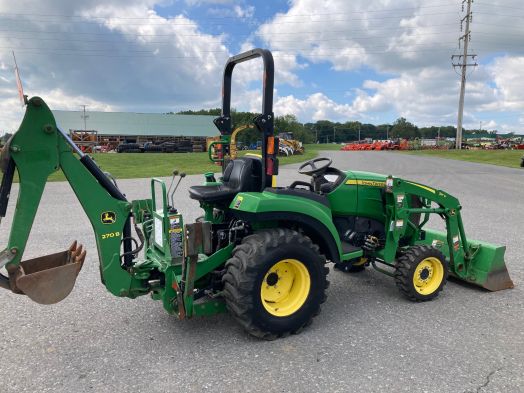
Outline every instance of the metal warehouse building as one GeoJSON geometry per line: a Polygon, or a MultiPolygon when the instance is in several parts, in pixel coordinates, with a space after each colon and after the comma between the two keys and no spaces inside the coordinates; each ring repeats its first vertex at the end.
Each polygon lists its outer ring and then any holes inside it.
{"type": "Polygon", "coordinates": [[[205,145],[206,137],[216,136],[218,132],[213,123],[214,116],[143,113],[111,112],[102,112],[90,111],[85,113],[85,120],[83,111],[70,111],[54,110],[53,113],[59,126],[63,130],[69,133],[75,142],[80,146],[106,145],[113,148],[123,143],[137,143],[142,144],[146,142],[160,143],[167,141],[195,145],[205,145]]]}

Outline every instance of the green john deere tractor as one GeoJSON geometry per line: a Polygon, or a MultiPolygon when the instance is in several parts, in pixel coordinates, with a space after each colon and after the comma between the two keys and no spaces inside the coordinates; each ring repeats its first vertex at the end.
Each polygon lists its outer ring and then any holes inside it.
{"type": "Polygon", "coordinates": [[[48,175],[62,170],[90,220],[95,233],[102,282],[113,295],[131,298],[146,295],[161,301],[166,311],[182,319],[228,311],[253,336],[271,339],[298,332],[309,324],[326,298],[328,261],[344,272],[357,272],[370,265],[379,271],[392,275],[401,293],[413,302],[434,299],[443,288],[449,274],[459,279],[494,291],[513,287],[504,260],[505,247],[467,239],[462,221],[460,201],[444,191],[391,176],[336,169],[328,158],[316,158],[303,164],[298,171],[311,177],[311,182],[296,181],[288,187],[272,187],[272,178],[278,174],[278,138],[274,137],[272,102],[274,75],[273,57],[268,50],[255,49],[230,58],[224,69],[222,115],[215,120],[223,143],[223,171],[219,180],[207,173],[204,185],[190,187],[190,197],[200,202],[205,215],[193,223],[185,223],[173,195],[161,179],[151,179],[151,199],[128,201],[111,178],[87,155],[83,154],[57,125],[52,113],[40,97],[26,98],[27,108],[22,124],[3,150],[1,159],[3,175],[0,191],[0,216],[4,218],[16,169],[20,182],[8,245],[0,254],[0,268],[6,267],[7,275],[0,275],[0,286],[44,304],[56,303],[68,295],[85,260],[86,252],[76,241],[65,251],[33,259],[21,261],[48,175]],[[227,146],[232,132],[230,109],[232,71],[236,64],[261,56],[264,66],[262,113],[253,122],[262,135],[261,157],[244,157],[228,160],[227,146]],[[424,228],[430,216],[436,214],[446,222],[446,233],[424,228]]]}

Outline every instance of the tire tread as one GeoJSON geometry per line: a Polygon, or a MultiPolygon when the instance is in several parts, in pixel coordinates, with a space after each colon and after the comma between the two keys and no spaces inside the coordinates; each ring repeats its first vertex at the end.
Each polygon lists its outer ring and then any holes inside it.
{"type": "Polygon", "coordinates": [[[312,319],[320,313],[320,304],[324,303],[327,297],[326,291],[330,283],[326,277],[329,270],[326,266],[326,257],[319,253],[319,247],[312,242],[310,238],[290,229],[278,228],[259,231],[244,238],[241,244],[234,248],[231,257],[225,264],[227,271],[222,278],[224,285],[223,295],[225,299],[227,309],[240,325],[251,335],[267,340],[272,340],[292,334],[297,334],[312,323],[312,319]],[[275,333],[265,331],[254,324],[251,312],[254,306],[250,294],[258,273],[257,262],[272,249],[277,248],[284,244],[293,244],[297,247],[307,247],[319,257],[323,264],[322,270],[323,274],[322,293],[320,303],[306,322],[296,329],[275,333]]]}

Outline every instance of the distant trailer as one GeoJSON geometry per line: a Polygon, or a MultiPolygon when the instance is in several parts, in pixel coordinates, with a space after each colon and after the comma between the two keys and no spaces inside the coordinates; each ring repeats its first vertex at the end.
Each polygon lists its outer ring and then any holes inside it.
{"type": "Polygon", "coordinates": [[[95,130],[75,130],[69,129],[70,136],[73,141],[83,152],[88,153],[93,153],[95,150],[95,148],[98,144],[98,132],[95,130]]]}
{"type": "Polygon", "coordinates": [[[435,139],[422,139],[421,141],[421,145],[424,146],[436,146],[437,144],[437,140],[435,139]]]}

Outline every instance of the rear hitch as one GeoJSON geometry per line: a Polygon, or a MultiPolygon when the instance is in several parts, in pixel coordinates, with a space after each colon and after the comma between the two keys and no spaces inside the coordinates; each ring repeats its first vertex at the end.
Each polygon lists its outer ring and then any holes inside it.
{"type": "Polygon", "coordinates": [[[81,244],[79,246],[75,240],[68,250],[61,252],[28,260],[21,262],[17,267],[11,267],[7,266],[10,288],[14,293],[27,295],[32,300],[41,304],[53,304],[59,302],[69,295],[73,288],[86,256],[86,252],[81,244]]]}

